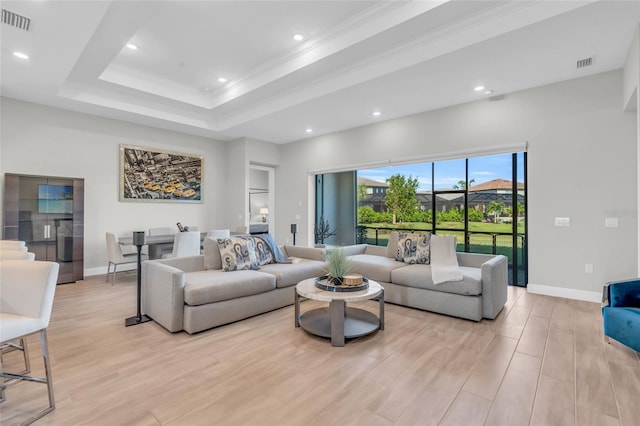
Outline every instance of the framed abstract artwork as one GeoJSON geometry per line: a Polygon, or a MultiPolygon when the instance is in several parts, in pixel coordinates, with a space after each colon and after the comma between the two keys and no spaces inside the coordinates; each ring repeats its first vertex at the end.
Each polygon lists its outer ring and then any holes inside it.
{"type": "Polygon", "coordinates": [[[169,202],[202,203],[203,156],[127,145],[120,145],[120,170],[119,197],[120,201],[137,202],[169,202]]]}

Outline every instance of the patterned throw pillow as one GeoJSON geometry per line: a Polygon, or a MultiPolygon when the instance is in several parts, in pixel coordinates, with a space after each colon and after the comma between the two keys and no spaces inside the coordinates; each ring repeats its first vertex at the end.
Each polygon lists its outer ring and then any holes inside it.
{"type": "Polygon", "coordinates": [[[217,240],[220,252],[222,263],[222,269],[225,271],[232,271],[252,269],[256,270],[260,267],[255,254],[255,246],[251,237],[232,237],[217,240]]]}
{"type": "Polygon", "coordinates": [[[399,233],[398,238],[396,260],[399,261],[410,264],[430,264],[430,248],[429,244],[430,238],[430,233],[421,234],[409,233],[399,233]]]}
{"type": "Polygon", "coordinates": [[[262,238],[258,237],[252,237],[255,247],[255,254],[258,262],[260,266],[266,265],[267,264],[274,263],[274,257],[270,247],[268,245],[262,238]]]}

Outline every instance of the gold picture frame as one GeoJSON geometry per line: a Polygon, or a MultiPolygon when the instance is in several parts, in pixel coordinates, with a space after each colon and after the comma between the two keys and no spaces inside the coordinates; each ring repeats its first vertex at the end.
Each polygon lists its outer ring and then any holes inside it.
{"type": "Polygon", "coordinates": [[[119,200],[127,202],[137,202],[202,203],[203,161],[204,156],[128,145],[120,145],[120,167],[119,200]]]}

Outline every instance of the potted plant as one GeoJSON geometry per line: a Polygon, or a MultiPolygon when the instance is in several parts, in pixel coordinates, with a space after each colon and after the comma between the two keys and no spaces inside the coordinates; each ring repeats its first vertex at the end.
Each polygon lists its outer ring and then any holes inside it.
{"type": "Polygon", "coordinates": [[[315,235],[315,242],[318,247],[323,247],[325,239],[335,235],[337,230],[331,230],[329,222],[324,220],[322,215],[317,223],[316,223],[314,231],[315,235]]]}
{"type": "Polygon", "coordinates": [[[326,251],[325,258],[327,265],[327,281],[336,285],[342,285],[343,276],[347,275],[351,267],[351,262],[347,257],[344,250],[339,247],[326,251]]]}

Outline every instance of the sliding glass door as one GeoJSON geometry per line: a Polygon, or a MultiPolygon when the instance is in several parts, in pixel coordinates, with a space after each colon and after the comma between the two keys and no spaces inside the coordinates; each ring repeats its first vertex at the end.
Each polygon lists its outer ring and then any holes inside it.
{"type": "Polygon", "coordinates": [[[527,282],[526,197],[526,152],[513,153],[397,166],[320,175],[316,176],[316,224],[322,223],[331,236],[323,238],[322,233],[316,235],[316,243],[347,245],[352,241],[385,246],[389,235],[394,230],[409,232],[429,232],[457,236],[457,251],[506,255],[509,260],[509,284],[525,286],[527,282]],[[348,213],[354,199],[354,218],[348,213]]]}

